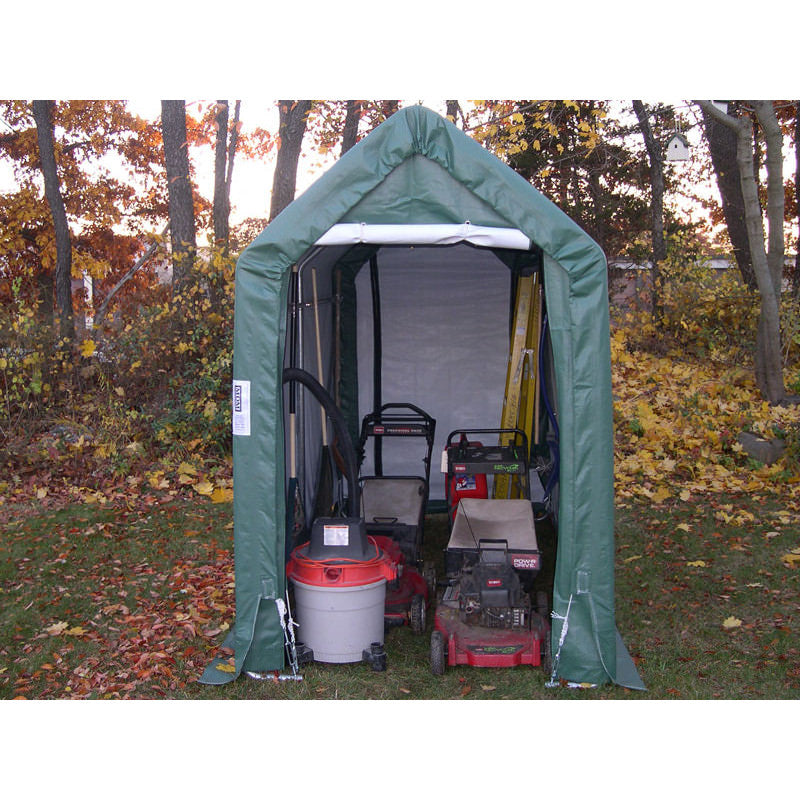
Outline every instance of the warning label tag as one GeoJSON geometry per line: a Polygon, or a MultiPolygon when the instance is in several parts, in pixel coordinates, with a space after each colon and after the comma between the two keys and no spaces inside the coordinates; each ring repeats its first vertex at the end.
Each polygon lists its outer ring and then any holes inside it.
{"type": "Polygon", "coordinates": [[[323,542],[325,546],[347,546],[349,543],[349,527],[346,525],[324,525],[323,534],[323,542]]]}
{"type": "Polygon", "coordinates": [[[250,436],[251,431],[250,420],[250,381],[240,380],[234,380],[232,391],[232,431],[233,435],[244,436],[250,436]]]}

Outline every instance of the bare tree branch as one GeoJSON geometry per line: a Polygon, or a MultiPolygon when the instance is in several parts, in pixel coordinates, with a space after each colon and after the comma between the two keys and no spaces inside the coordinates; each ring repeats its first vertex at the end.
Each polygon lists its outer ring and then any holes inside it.
{"type": "Polygon", "coordinates": [[[159,247],[163,244],[162,240],[166,235],[169,229],[169,223],[167,223],[159,236],[159,238],[152,243],[145,252],[125,274],[109,292],[104,299],[95,315],[94,322],[94,327],[99,327],[103,320],[107,312],[110,301],[117,293],[153,255],[159,247]]]}

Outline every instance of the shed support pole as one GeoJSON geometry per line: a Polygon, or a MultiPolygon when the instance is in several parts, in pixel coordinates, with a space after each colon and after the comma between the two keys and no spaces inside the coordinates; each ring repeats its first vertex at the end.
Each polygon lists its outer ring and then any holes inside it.
{"type": "MultiPolygon", "coordinates": [[[[373,412],[379,413],[382,403],[382,342],[380,296],[377,254],[370,256],[370,274],[372,298],[373,322],[373,412]]],[[[382,476],[382,437],[376,436],[374,440],[375,475],[382,476]]]]}

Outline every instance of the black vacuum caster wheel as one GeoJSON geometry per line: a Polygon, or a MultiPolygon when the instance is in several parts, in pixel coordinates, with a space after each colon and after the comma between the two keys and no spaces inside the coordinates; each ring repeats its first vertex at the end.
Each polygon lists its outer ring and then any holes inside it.
{"type": "Polygon", "coordinates": [[[444,675],[446,664],[445,649],[445,642],[442,632],[437,630],[432,633],[431,638],[430,652],[431,670],[434,675],[444,675]]]}
{"type": "Polygon", "coordinates": [[[410,626],[413,633],[418,635],[424,633],[426,625],[426,607],[424,595],[417,594],[412,597],[409,614],[410,626]]]}

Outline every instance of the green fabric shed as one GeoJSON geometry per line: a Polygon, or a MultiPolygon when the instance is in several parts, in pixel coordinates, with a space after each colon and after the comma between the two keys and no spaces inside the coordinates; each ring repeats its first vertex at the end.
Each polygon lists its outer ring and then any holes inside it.
{"type": "MultiPolygon", "coordinates": [[[[420,105],[397,112],[349,151],[277,217],[240,256],[236,270],[234,361],[234,523],[236,620],[226,643],[235,649],[235,673],[221,672],[211,663],[201,681],[220,684],[234,679],[243,671],[263,672],[284,669],[283,635],[274,598],[285,596],[285,543],[287,491],[286,396],[281,373],[287,361],[288,296],[293,267],[298,264],[303,316],[299,346],[301,366],[317,375],[309,307],[312,269],[319,287],[325,387],[335,395],[354,435],[375,394],[373,323],[365,289],[371,257],[380,264],[383,323],[383,400],[415,403],[436,417],[438,439],[457,427],[499,427],[507,358],[514,275],[528,263],[541,266],[549,328],[550,392],[557,420],[560,469],[557,490],[558,548],[554,579],[552,649],[558,653],[558,678],[571,682],[644,688],[615,626],[614,578],[613,443],[607,269],[603,251],[575,223],[519,175],[445,119],[420,105]],[[333,343],[334,320],[338,323],[345,352],[333,343]]],[[[298,412],[303,445],[299,455],[307,511],[312,507],[320,434],[319,407],[310,402],[298,412]]]]}

